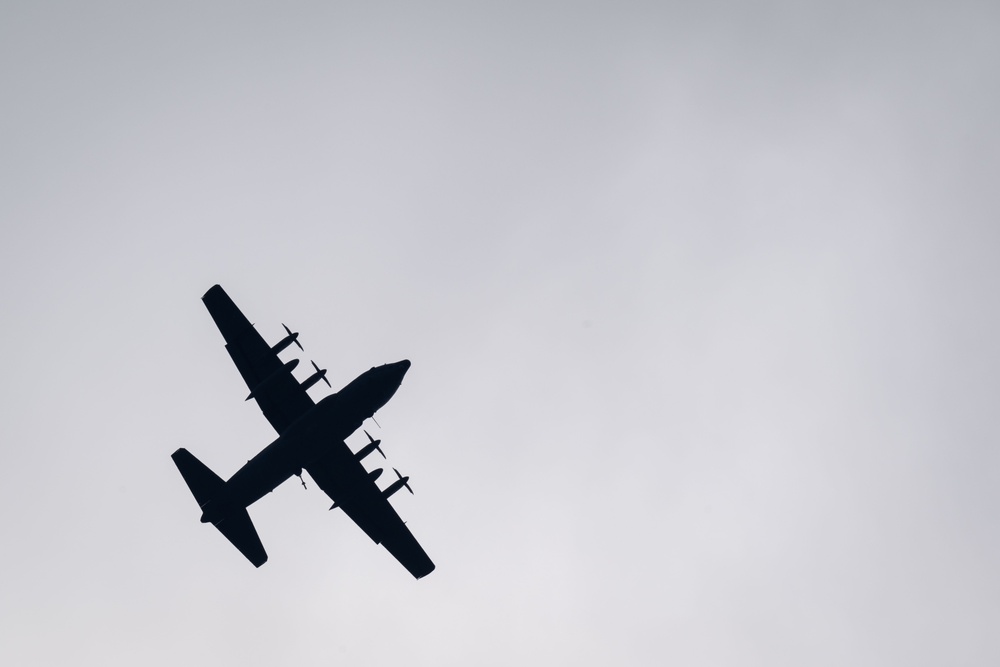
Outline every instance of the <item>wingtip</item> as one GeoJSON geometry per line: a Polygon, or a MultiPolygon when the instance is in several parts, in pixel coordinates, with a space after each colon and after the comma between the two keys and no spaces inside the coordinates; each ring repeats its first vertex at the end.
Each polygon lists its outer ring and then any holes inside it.
{"type": "Polygon", "coordinates": [[[220,293],[225,294],[225,292],[220,284],[215,284],[206,291],[203,296],[201,300],[205,300],[216,294],[220,293]]]}
{"type": "Polygon", "coordinates": [[[415,579],[419,580],[433,572],[437,568],[433,562],[428,561],[427,566],[421,570],[413,572],[415,579]]]}

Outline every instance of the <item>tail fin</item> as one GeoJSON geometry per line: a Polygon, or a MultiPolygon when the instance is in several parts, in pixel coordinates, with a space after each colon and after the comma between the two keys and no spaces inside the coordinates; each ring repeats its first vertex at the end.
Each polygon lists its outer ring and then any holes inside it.
{"type": "Polygon", "coordinates": [[[268,558],[246,508],[227,505],[223,499],[219,498],[225,487],[225,482],[183,447],[172,453],[172,458],[203,512],[202,522],[210,522],[256,567],[260,567],[268,558]]]}

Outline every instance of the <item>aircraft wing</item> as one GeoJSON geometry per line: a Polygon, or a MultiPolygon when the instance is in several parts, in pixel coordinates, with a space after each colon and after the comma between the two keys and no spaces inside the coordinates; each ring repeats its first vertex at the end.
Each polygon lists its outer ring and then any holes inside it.
{"type": "Polygon", "coordinates": [[[433,571],[434,565],[377,485],[374,480],[350,451],[343,442],[331,454],[305,468],[316,483],[375,543],[383,545],[413,576],[419,579],[433,571]]]}
{"type": "Polygon", "coordinates": [[[264,415],[279,434],[315,405],[313,401],[292,374],[291,369],[285,365],[234,303],[221,286],[215,285],[204,294],[203,300],[226,342],[226,348],[264,415]]]}

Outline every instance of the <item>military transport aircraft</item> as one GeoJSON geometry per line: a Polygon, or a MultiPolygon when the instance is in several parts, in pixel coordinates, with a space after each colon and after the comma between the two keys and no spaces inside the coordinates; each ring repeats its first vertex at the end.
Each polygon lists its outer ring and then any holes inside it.
{"type": "Polygon", "coordinates": [[[376,449],[384,457],[378,442],[368,435],[370,443],[354,454],[344,441],[394,395],[411,363],[407,360],[375,367],[359,376],[342,389],[315,404],[305,390],[322,379],[329,385],[324,371],[313,363],[316,372],[301,383],[291,374],[299,360],[281,362],[278,353],[297,341],[298,334],[285,327],[287,336],[273,346],[267,344],[219,284],[213,286],[202,298],[225,340],[228,351],[251,392],[247,399],[254,398],[279,436],[225,482],[183,447],[172,454],[172,458],[202,510],[201,522],[213,524],[255,567],[260,567],[268,558],[246,508],[294,475],[301,477],[303,468],[333,501],[331,509],[340,508],[377,544],[382,544],[416,579],[433,572],[434,565],[387,500],[391,495],[407,485],[408,478],[395,471],[398,479],[382,491],[375,482],[383,470],[367,472],[360,461],[376,449]]]}

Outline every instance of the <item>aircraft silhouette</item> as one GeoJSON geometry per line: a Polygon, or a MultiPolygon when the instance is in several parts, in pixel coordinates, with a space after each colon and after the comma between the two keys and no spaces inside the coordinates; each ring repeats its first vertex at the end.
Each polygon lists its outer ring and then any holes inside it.
{"type": "Polygon", "coordinates": [[[333,501],[332,508],[340,508],[377,544],[381,544],[418,580],[436,568],[390,504],[387,498],[404,487],[412,493],[407,478],[394,469],[398,479],[383,491],[375,483],[382,469],[367,472],[360,461],[376,449],[385,458],[378,441],[368,435],[370,443],[354,454],[344,441],[394,395],[411,363],[407,360],[371,368],[337,392],[315,404],[305,390],[322,379],[329,385],[325,371],[313,363],[315,373],[300,383],[292,374],[298,359],[283,363],[276,354],[298,340],[298,335],[283,325],[288,335],[273,346],[268,345],[219,284],[206,291],[203,300],[225,340],[227,350],[251,392],[247,399],[254,398],[279,437],[244,465],[226,482],[182,447],[171,456],[203,512],[200,521],[212,524],[257,568],[268,558],[246,508],[294,475],[300,477],[304,469],[333,501]]]}

